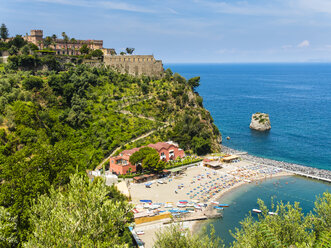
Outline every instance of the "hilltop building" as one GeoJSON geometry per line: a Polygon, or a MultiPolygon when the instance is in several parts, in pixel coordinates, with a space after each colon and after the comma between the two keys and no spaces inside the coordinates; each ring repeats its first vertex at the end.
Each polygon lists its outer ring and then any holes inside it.
{"type": "MultiPolygon", "coordinates": [[[[120,174],[127,174],[128,172],[132,172],[132,173],[137,171],[136,165],[132,165],[129,160],[131,155],[140,150],[140,149],[144,147],[134,148],[129,150],[125,150],[121,152],[118,156],[112,157],[110,159],[109,167],[109,171],[119,175],[120,174]]],[[[160,159],[165,161],[167,162],[171,160],[174,160],[179,157],[182,158],[186,155],[185,154],[183,150],[179,148],[177,144],[172,142],[159,142],[155,144],[150,144],[147,146],[156,149],[160,156],[160,159]]]]}
{"type": "MultiPolygon", "coordinates": [[[[52,50],[56,51],[56,54],[67,55],[78,55],[80,54],[79,49],[85,44],[92,50],[100,49],[101,50],[106,54],[111,54],[115,52],[115,51],[116,50],[112,49],[103,48],[103,40],[80,40],[70,39],[67,41],[63,40],[65,39],[59,39],[57,38],[53,40],[53,41],[49,46],[52,50]]],[[[31,30],[29,35],[24,36],[23,38],[27,41],[32,43],[39,47],[41,49],[42,49],[46,48],[44,44],[45,39],[43,36],[43,30],[31,30]]]]}
{"type": "MultiPolygon", "coordinates": [[[[41,50],[46,49],[55,51],[57,55],[80,55],[80,49],[84,44],[91,50],[100,49],[104,55],[102,59],[85,59],[83,63],[93,66],[99,66],[103,64],[116,70],[120,73],[127,73],[136,76],[144,75],[154,77],[154,76],[158,77],[163,76],[164,70],[163,65],[161,60],[156,60],[153,55],[134,55],[130,54],[120,55],[116,55],[115,49],[103,47],[103,40],[81,40],[71,39],[67,40],[55,38],[51,38],[47,47],[46,46],[46,37],[44,37],[43,30],[31,30],[29,35],[27,34],[23,38],[28,42],[35,44],[41,50]]],[[[1,56],[9,56],[4,51],[1,56]]],[[[5,57],[1,59],[6,62],[8,57],[5,57]]],[[[13,39],[11,37],[7,40],[13,39]]]]}

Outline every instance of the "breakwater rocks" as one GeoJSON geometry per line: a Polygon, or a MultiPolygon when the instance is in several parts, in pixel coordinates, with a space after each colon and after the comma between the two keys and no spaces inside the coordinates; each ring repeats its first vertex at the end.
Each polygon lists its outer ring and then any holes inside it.
{"type": "Polygon", "coordinates": [[[243,154],[243,152],[224,146],[222,146],[222,152],[230,154],[240,154],[240,157],[248,161],[263,165],[271,166],[287,170],[294,173],[295,174],[316,178],[330,182],[331,182],[331,171],[329,170],[325,170],[296,164],[264,158],[259,157],[248,154],[243,154]]]}
{"type": "Polygon", "coordinates": [[[254,114],[253,114],[251,119],[250,128],[257,131],[266,131],[271,129],[270,118],[269,120],[269,115],[265,113],[256,113],[254,114]]]}

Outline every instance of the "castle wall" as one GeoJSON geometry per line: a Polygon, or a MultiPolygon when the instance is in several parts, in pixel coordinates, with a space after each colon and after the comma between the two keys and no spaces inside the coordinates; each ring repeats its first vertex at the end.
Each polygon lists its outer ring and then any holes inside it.
{"type": "Polygon", "coordinates": [[[160,76],[163,74],[164,70],[163,65],[161,60],[155,60],[154,55],[104,55],[104,64],[112,67],[122,73],[127,73],[133,75],[160,76]]]}

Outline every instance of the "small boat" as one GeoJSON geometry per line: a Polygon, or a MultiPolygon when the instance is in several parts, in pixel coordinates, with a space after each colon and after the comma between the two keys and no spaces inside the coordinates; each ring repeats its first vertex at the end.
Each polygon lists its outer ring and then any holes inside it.
{"type": "Polygon", "coordinates": [[[144,231],[136,231],[137,235],[141,235],[145,234],[144,231]]]}
{"type": "Polygon", "coordinates": [[[217,206],[222,207],[229,207],[229,205],[227,204],[220,204],[217,206]]]}
{"type": "Polygon", "coordinates": [[[278,213],[274,212],[268,212],[269,215],[278,215],[278,213]]]}
{"type": "Polygon", "coordinates": [[[177,203],[177,207],[183,208],[187,206],[184,204],[179,203],[178,205],[177,203]]]}
{"type": "Polygon", "coordinates": [[[252,209],[253,212],[257,213],[261,213],[262,211],[258,209],[252,209]]]}
{"type": "Polygon", "coordinates": [[[216,206],[214,206],[214,209],[220,210],[224,210],[224,208],[216,206]]]}
{"type": "Polygon", "coordinates": [[[211,204],[218,205],[219,205],[219,202],[215,201],[211,201],[211,204]]]}

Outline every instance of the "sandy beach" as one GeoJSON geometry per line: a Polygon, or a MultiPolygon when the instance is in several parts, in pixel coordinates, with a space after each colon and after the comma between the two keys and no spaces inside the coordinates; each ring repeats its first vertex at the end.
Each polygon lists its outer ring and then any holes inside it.
{"type": "MultiPolygon", "coordinates": [[[[180,201],[186,201],[190,203],[206,203],[207,207],[197,208],[184,216],[203,216],[216,211],[211,203],[217,200],[221,201],[223,195],[233,189],[249,183],[258,183],[258,181],[279,176],[293,175],[291,173],[285,172],[280,169],[263,165],[257,165],[246,160],[233,163],[223,163],[221,169],[217,170],[205,167],[201,165],[187,168],[182,175],[162,179],[162,184],[157,182],[160,180],[153,180],[150,188],[147,188],[144,183],[138,184],[130,184],[129,188],[133,203],[136,207],[135,211],[141,213],[145,211],[144,204],[139,200],[150,200],[155,204],[161,205],[159,210],[164,211],[170,209],[163,207],[165,203],[176,209],[180,201]]],[[[163,223],[171,219],[164,219],[162,220],[136,225],[135,231],[145,231],[140,237],[147,248],[153,247],[154,241],[156,237],[156,233],[165,227],[163,223]]],[[[194,233],[198,228],[201,221],[191,221],[183,223],[184,228],[189,228],[194,233]]]]}

